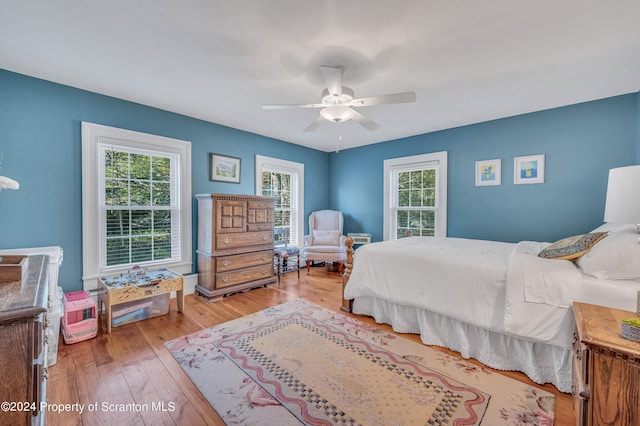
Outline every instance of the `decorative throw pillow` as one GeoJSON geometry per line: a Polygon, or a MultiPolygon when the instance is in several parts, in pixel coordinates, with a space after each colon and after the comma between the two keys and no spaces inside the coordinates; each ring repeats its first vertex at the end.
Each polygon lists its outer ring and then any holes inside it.
{"type": "Polygon", "coordinates": [[[639,235],[635,229],[630,228],[623,231],[610,233],[608,237],[579,259],[576,262],[583,272],[597,278],[618,279],[624,280],[640,278],[640,250],[639,235]]]}
{"type": "Polygon", "coordinates": [[[339,245],[340,241],[340,231],[323,231],[313,230],[313,237],[314,245],[339,245]]]}
{"type": "Polygon", "coordinates": [[[595,232],[587,234],[573,236],[562,239],[554,243],[547,247],[538,254],[539,257],[550,259],[563,260],[575,260],[582,256],[598,242],[604,238],[607,234],[606,232],[595,232]]]}

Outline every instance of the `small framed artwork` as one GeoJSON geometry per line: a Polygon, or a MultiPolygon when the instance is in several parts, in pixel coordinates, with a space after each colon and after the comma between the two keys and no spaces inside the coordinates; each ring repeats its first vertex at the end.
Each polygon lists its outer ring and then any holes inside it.
{"type": "Polygon", "coordinates": [[[545,157],[544,154],[538,155],[515,157],[514,162],[514,184],[533,184],[544,183],[545,163],[545,157]]]}
{"type": "Polygon", "coordinates": [[[241,163],[241,159],[239,158],[210,153],[210,181],[218,181],[236,183],[240,183],[241,163]]]}
{"type": "Polygon", "coordinates": [[[495,159],[491,160],[476,161],[476,175],[475,186],[486,186],[501,185],[501,159],[495,159]]]}

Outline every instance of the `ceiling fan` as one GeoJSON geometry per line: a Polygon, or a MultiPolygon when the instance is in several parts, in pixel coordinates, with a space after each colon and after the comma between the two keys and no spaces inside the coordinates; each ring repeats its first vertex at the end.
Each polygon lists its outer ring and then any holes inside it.
{"type": "Polygon", "coordinates": [[[368,130],[374,131],[381,126],[357,111],[353,108],[378,105],[415,102],[416,98],[415,92],[405,92],[361,98],[355,98],[354,91],[350,88],[342,85],[343,67],[321,65],[320,69],[327,88],[322,91],[321,103],[301,104],[281,104],[263,105],[263,109],[310,108],[321,108],[319,117],[306,128],[303,132],[312,132],[317,129],[324,120],[337,123],[341,123],[352,119],[368,130]]]}

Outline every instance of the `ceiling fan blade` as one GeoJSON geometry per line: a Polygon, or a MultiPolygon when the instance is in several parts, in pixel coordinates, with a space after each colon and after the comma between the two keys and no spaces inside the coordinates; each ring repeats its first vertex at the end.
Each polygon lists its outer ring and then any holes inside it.
{"type": "Polygon", "coordinates": [[[321,124],[326,121],[322,116],[318,116],[308,127],[303,130],[303,132],[312,132],[316,130],[320,125],[321,124]]]}
{"type": "Polygon", "coordinates": [[[405,103],[416,102],[416,96],[415,92],[401,92],[403,93],[398,93],[375,96],[363,98],[355,99],[350,102],[350,106],[368,106],[384,104],[405,103]]]}
{"type": "Polygon", "coordinates": [[[326,107],[326,105],[320,104],[269,104],[261,106],[264,109],[279,109],[300,108],[317,108],[326,107]]]}
{"type": "Polygon", "coordinates": [[[374,131],[378,129],[380,126],[379,124],[375,122],[356,111],[352,109],[354,112],[352,119],[370,131],[374,131]]]}
{"type": "Polygon", "coordinates": [[[326,66],[322,65],[320,68],[327,88],[329,93],[333,96],[338,96],[342,94],[342,78],[343,70],[338,67],[326,66]]]}

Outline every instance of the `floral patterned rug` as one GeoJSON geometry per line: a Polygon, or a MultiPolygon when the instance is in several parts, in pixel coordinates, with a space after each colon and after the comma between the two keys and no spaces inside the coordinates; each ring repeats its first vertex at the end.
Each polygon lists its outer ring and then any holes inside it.
{"type": "Polygon", "coordinates": [[[326,424],[400,425],[417,424],[444,425],[517,425],[553,425],[554,396],[546,392],[358,321],[301,300],[296,300],[168,342],[166,346],[205,397],[227,424],[249,425],[326,424]]]}

